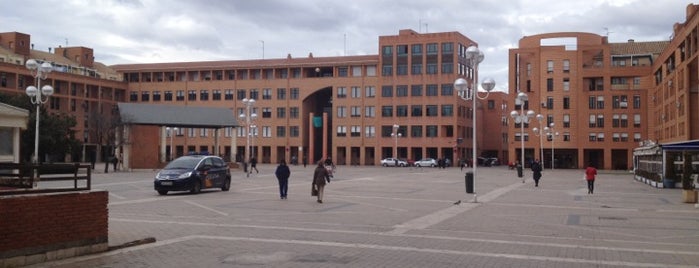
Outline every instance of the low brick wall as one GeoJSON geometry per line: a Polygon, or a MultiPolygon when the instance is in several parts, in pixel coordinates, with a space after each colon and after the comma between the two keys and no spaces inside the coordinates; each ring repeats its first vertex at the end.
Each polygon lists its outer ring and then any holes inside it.
{"type": "Polygon", "coordinates": [[[106,251],[108,247],[108,193],[104,191],[80,191],[76,192],[4,196],[0,197],[0,267],[11,267],[27,265],[53,260],[106,251]]]}

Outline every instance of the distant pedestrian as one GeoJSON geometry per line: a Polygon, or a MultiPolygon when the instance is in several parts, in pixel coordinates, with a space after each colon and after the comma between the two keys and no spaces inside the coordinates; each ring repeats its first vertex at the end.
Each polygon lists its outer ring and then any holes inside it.
{"type": "Polygon", "coordinates": [[[537,159],[532,163],[531,168],[531,169],[533,173],[533,179],[535,183],[535,187],[538,187],[539,181],[542,175],[541,170],[542,172],[542,167],[538,159],[537,159]]]}
{"type": "Polygon", "coordinates": [[[524,183],[523,171],[523,167],[519,160],[516,160],[514,164],[515,168],[516,168],[518,177],[521,178],[522,178],[522,182],[524,183]]]}
{"type": "Polygon", "coordinates": [[[306,168],[307,164],[307,159],[305,155],[302,157],[303,167],[306,168]]]}
{"type": "Polygon", "coordinates": [[[282,159],[276,169],[275,174],[276,177],[279,183],[280,198],[283,199],[287,199],[288,181],[288,180],[290,176],[290,170],[286,163],[284,159],[282,159]]]}
{"type": "Polygon", "coordinates": [[[585,178],[587,182],[588,192],[588,194],[593,194],[594,188],[594,182],[597,174],[597,170],[592,163],[589,163],[588,166],[585,171],[585,178]]]}
{"type": "Polygon", "coordinates": [[[317,190],[317,203],[324,203],[322,202],[324,190],[327,181],[328,184],[330,181],[329,175],[325,167],[324,161],[319,161],[314,171],[313,180],[313,189],[317,190]]]}
{"type": "Polygon", "coordinates": [[[250,160],[251,167],[250,168],[250,172],[251,174],[253,169],[257,172],[255,173],[259,173],[259,171],[256,167],[257,163],[257,161],[255,157],[252,157],[250,160]]]}

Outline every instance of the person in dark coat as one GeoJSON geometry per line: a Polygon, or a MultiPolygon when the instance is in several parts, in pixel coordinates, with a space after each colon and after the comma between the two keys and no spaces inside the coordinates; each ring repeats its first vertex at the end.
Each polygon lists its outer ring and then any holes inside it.
{"type": "Polygon", "coordinates": [[[250,164],[251,164],[250,168],[250,172],[251,174],[253,169],[257,172],[255,173],[259,173],[259,171],[256,166],[257,165],[257,161],[255,157],[252,157],[250,160],[250,164]]]}
{"type": "Polygon", "coordinates": [[[533,178],[535,183],[535,187],[538,187],[539,181],[542,175],[541,173],[542,169],[542,167],[538,159],[537,159],[532,163],[531,168],[532,172],[533,170],[533,178]]]}
{"type": "Polygon", "coordinates": [[[276,167],[275,175],[279,183],[280,198],[283,199],[287,199],[288,181],[288,180],[290,176],[290,170],[284,159],[282,159],[279,164],[277,168],[276,167]]]}
{"type": "Polygon", "coordinates": [[[326,180],[329,184],[330,179],[326,168],[323,161],[319,161],[314,171],[313,182],[313,187],[318,190],[317,198],[317,202],[319,203],[323,203],[322,201],[323,197],[324,187],[326,184],[326,180]]]}

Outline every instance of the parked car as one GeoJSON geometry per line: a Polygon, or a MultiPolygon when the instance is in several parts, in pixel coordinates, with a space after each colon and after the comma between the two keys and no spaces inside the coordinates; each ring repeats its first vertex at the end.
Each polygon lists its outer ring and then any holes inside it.
{"type": "Polygon", "coordinates": [[[408,164],[407,161],[401,159],[391,158],[386,158],[382,160],[381,161],[381,165],[385,167],[394,166],[404,167],[409,165],[408,164]]]}
{"type": "Polygon", "coordinates": [[[423,158],[415,162],[415,166],[420,167],[436,167],[437,165],[437,160],[433,158],[423,158]]]}
{"type": "Polygon", "coordinates": [[[230,169],[223,159],[217,156],[199,155],[189,155],[180,157],[172,161],[156,174],[154,182],[154,189],[161,195],[165,195],[170,191],[189,191],[196,194],[205,188],[219,188],[223,191],[227,191],[230,189],[231,181],[230,169]]]}

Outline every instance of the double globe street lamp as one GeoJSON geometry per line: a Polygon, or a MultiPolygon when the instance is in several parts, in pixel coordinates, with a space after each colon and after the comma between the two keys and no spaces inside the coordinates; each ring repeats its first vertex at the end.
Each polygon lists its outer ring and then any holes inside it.
{"type": "Polygon", "coordinates": [[[173,138],[178,130],[178,128],[177,127],[169,128],[171,127],[166,127],[166,129],[170,138],[169,158],[170,161],[174,159],[175,158],[173,154],[173,138]]]}
{"type": "Polygon", "coordinates": [[[535,127],[531,130],[533,131],[535,135],[539,137],[540,145],[539,143],[540,153],[539,159],[541,160],[541,166],[544,167],[544,162],[543,141],[543,137],[546,133],[543,133],[542,124],[543,124],[544,116],[541,114],[537,114],[536,117],[539,123],[539,128],[535,127]]]}
{"type": "Polygon", "coordinates": [[[31,103],[36,105],[35,138],[33,161],[35,164],[39,162],[38,158],[39,138],[39,134],[40,106],[48,101],[49,97],[54,93],[53,87],[49,85],[45,85],[41,88],[41,80],[45,80],[50,72],[54,69],[51,63],[45,61],[40,64],[34,59],[28,59],[25,64],[26,68],[29,69],[32,75],[36,80],[36,86],[28,86],[26,89],[26,94],[30,97],[31,103]]]}
{"type": "Polygon", "coordinates": [[[251,149],[251,145],[252,129],[255,128],[253,121],[257,118],[257,114],[253,112],[253,107],[255,103],[255,100],[251,98],[244,98],[242,101],[245,106],[244,112],[239,115],[240,119],[244,121],[246,128],[246,134],[247,138],[246,143],[246,156],[247,158],[245,164],[245,168],[248,178],[250,174],[250,170],[248,166],[253,155],[251,149]]]}
{"type": "Polygon", "coordinates": [[[394,146],[394,152],[393,156],[396,160],[396,166],[399,166],[397,165],[398,157],[397,149],[398,147],[398,138],[401,137],[402,137],[402,133],[398,133],[399,128],[400,126],[396,124],[394,124],[393,127],[393,132],[391,133],[391,137],[393,137],[395,141],[394,146]]]}
{"type": "MultiPolygon", "coordinates": [[[[529,118],[534,117],[535,112],[529,109],[525,114],[524,109],[525,104],[528,100],[528,96],[525,92],[519,92],[516,98],[520,106],[520,112],[514,110],[509,114],[514,120],[516,124],[520,124],[520,131],[521,151],[521,155],[520,162],[523,171],[524,169],[525,158],[524,139],[525,135],[524,130],[524,124],[529,124],[529,118]]],[[[525,178],[522,170],[522,182],[524,184],[525,178]]]]}
{"type": "Polygon", "coordinates": [[[472,159],[473,163],[472,167],[473,179],[473,184],[474,202],[477,202],[477,195],[475,191],[475,182],[477,174],[477,132],[476,123],[477,99],[485,99],[489,96],[489,92],[493,90],[495,86],[495,81],[491,78],[485,78],[480,86],[486,91],[486,95],[483,97],[478,96],[478,67],[484,58],[484,54],[476,46],[472,45],[467,48],[465,53],[465,57],[468,61],[468,65],[472,71],[473,83],[469,84],[467,80],[463,78],[456,79],[454,83],[454,88],[457,90],[458,96],[464,100],[472,100],[472,159]]]}

